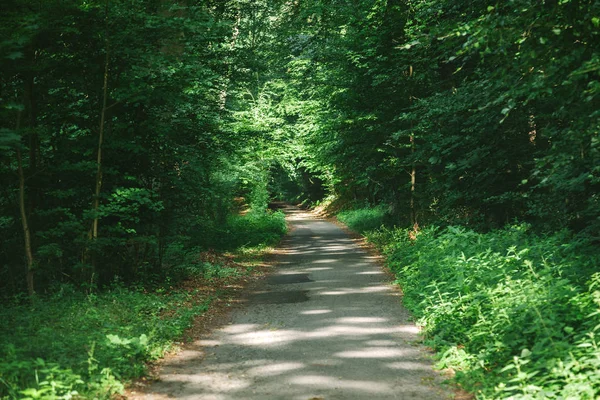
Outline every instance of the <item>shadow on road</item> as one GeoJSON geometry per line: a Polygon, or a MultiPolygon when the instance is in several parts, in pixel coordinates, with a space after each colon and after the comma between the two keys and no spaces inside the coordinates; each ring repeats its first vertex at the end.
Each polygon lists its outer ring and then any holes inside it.
{"type": "Polygon", "coordinates": [[[277,260],[279,268],[260,289],[250,294],[245,307],[235,313],[231,323],[196,343],[197,348],[184,352],[164,366],[160,381],[153,385],[145,398],[210,399],[222,400],[245,399],[288,399],[293,400],[328,399],[442,399],[450,397],[451,391],[439,384],[441,377],[433,371],[429,357],[417,343],[419,330],[410,322],[408,313],[401,307],[398,293],[385,283],[385,275],[371,257],[360,249],[341,229],[326,221],[314,219],[304,211],[287,206],[283,209],[294,228],[285,241],[277,260]]]}

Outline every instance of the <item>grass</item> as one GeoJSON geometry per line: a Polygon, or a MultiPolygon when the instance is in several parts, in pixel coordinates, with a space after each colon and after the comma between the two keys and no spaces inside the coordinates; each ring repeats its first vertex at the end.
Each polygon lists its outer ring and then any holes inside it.
{"type": "Polygon", "coordinates": [[[65,284],[51,297],[37,298],[31,303],[16,302],[0,309],[0,399],[69,399],[84,398],[107,399],[122,391],[127,382],[146,373],[147,363],[162,357],[179,342],[198,316],[207,311],[220,292],[215,289],[233,281],[238,282],[256,273],[256,265],[269,245],[274,245],[285,232],[285,221],[282,213],[242,216],[230,219],[220,239],[233,251],[226,254],[214,251],[185,250],[180,244],[171,247],[170,261],[176,260],[162,285],[150,291],[144,288],[128,288],[115,284],[110,290],[86,295],[65,284]]]}
{"type": "MultiPolygon", "coordinates": [[[[430,228],[419,232],[415,240],[413,231],[396,228],[382,228],[364,231],[367,238],[382,250],[404,293],[404,302],[417,318],[427,344],[438,352],[438,367],[455,371],[454,381],[481,399],[597,399],[600,395],[600,276],[600,255],[596,245],[565,231],[544,235],[534,234],[527,225],[516,225],[488,233],[479,233],[462,227],[430,228]]],[[[354,226],[372,226],[372,212],[361,211],[353,216],[366,215],[366,221],[351,220],[354,226]]]]}

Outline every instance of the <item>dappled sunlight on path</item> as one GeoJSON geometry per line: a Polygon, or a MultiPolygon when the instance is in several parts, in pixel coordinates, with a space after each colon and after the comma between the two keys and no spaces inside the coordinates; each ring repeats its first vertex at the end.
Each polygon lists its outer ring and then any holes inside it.
{"type": "Polygon", "coordinates": [[[384,282],[385,276],[371,256],[362,251],[341,229],[326,221],[316,220],[308,213],[290,207],[285,210],[293,227],[278,256],[279,269],[257,290],[249,295],[247,306],[233,314],[232,322],[194,344],[198,351],[189,350],[176,357],[163,367],[160,381],[148,388],[146,395],[139,398],[156,399],[206,399],[223,400],[246,399],[363,399],[371,397],[378,399],[442,399],[450,397],[450,391],[439,384],[441,377],[433,371],[427,354],[417,345],[418,329],[410,322],[407,312],[401,307],[398,293],[384,282]]]}

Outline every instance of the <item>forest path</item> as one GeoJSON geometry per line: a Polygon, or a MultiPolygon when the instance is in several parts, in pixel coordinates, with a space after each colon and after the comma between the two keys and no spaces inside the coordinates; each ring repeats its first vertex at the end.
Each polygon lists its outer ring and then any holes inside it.
{"type": "Polygon", "coordinates": [[[147,388],[144,399],[252,400],[279,399],[285,400],[414,399],[443,399],[451,397],[451,390],[440,385],[441,377],[432,370],[431,361],[421,346],[415,344],[418,339],[418,330],[409,320],[409,313],[401,306],[398,292],[386,282],[386,276],[372,256],[364,252],[347,234],[334,224],[314,217],[310,213],[288,206],[284,210],[292,227],[276,260],[278,265],[275,273],[249,295],[248,305],[235,311],[229,324],[217,330],[196,344],[200,351],[190,350],[183,352],[163,366],[159,381],[147,388]]]}

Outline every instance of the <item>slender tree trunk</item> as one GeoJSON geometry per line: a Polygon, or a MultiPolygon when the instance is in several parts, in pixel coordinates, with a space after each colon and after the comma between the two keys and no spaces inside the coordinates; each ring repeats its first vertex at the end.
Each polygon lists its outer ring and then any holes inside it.
{"type": "MultiPolygon", "coordinates": [[[[88,233],[88,240],[95,241],[98,237],[98,232],[99,220],[98,211],[100,203],[100,197],[102,186],[103,175],[102,162],[102,153],[106,121],[108,90],[109,64],[110,62],[110,43],[108,37],[108,8],[109,0],[106,0],[105,7],[106,30],[105,31],[105,46],[106,50],[103,73],[103,85],[102,104],[99,125],[99,131],[96,162],[97,166],[94,195],[92,203],[93,221],[90,229],[88,233]]],[[[90,282],[92,285],[96,274],[96,258],[93,252],[90,258],[86,247],[84,259],[91,261],[92,271],[90,282]]]]}
{"type": "MultiPolygon", "coordinates": [[[[410,212],[411,224],[416,231],[417,227],[417,215],[415,202],[416,182],[416,164],[414,156],[416,150],[415,137],[412,131],[413,127],[413,122],[411,119],[411,132],[410,137],[412,161],[410,177],[411,177],[410,198],[410,212]]],[[[412,78],[413,74],[413,68],[412,64],[409,68],[409,78],[412,78]]],[[[411,107],[413,100],[412,95],[411,94],[409,100],[411,107]]]]}
{"type": "MultiPolygon", "coordinates": [[[[23,232],[24,236],[24,240],[26,263],[26,280],[28,293],[30,297],[34,295],[34,274],[33,270],[34,264],[34,260],[31,241],[31,237],[27,213],[26,210],[25,185],[25,177],[22,158],[22,154],[18,145],[16,151],[17,155],[19,184],[19,206],[23,232]]],[[[22,113],[19,111],[16,130],[19,131],[20,129],[22,113]]]]}
{"type": "Polygon", "coordinates": [[[94,212],[94,218],[90,232],[90,239],[95,240],[98,236],[98,230],[99,218],[97,214],[102,186],[103,171],[102,170],[102,149],[104,138],[106,113],[107,109],[108,86],[109,64],[109,49],[107,48],[105,59],[104,68],[103,93],[101,114],[100,117],[99,132],[97,154],[97,170],[95,184],[95,188],[93,204],[92,208],[94,212]]]}
{"type": "Polygon", "coordinates": [[[416,209],[415,202],[416,178],[416,165],[414,160],[415,146],[415,138],[413,133],[410,137],[411,147],[411,153],[413,156],[413,161],[411,167],[411,174],[410,172],[411,181],[410,207],[411,225],[415,226],[417,223],[416,209]]]}

